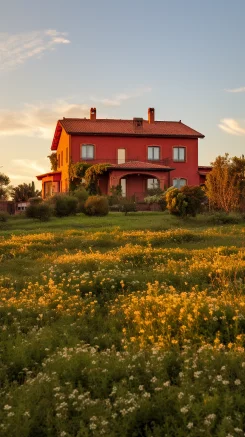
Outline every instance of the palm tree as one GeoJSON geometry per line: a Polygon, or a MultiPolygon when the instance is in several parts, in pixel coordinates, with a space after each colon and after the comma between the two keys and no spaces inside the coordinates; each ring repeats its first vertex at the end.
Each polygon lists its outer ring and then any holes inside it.
{"type": "Polygon", "coordinates": [[[38,190],[36,190],[34,182],[28,184],[26,183],[20,184],[16,187],[13,188],[11,193],[12,197],[15,202],[24,202],[33,197],[36,197],[41,196],[41,192],[38,190]]]}

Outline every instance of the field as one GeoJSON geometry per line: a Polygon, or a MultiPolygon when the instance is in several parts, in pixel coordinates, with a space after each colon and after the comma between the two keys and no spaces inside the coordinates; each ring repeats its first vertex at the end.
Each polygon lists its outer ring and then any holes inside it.
{"type": "Polygon", "coordinates": [[[195,219],[182,220],[163,213],[133,213],[126,216],[114,213],[104,218],[89,218],[82,215],[70,218],[56,219],[43,223],[21,218],[13,218],[0,225],[0,426],[0,437],[87,437],[92,436],[165,437],[232,437],[245,435],[245,228],[243,223],[225,225],[217,224],[208,216],[201,216],[195,219]]]}

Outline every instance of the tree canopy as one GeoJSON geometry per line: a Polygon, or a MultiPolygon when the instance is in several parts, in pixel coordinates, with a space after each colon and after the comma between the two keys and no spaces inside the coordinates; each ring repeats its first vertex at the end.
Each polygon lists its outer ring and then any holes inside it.
{"type": "Polygon", "coordinates": [[[2,173],[0,173],[0,200],[7,200],[9,195],[10,185],[10,180],[8,176],[2,173]]]}
{"type": "Polygon", "coordinates": [[[20,184],[12,189],[11,194],[12,197],[15,202],[21,202],[26,201],[31,198],[34,197],[41,196],[41,191],[37,190],[35,187],[35,183],[33,182],[28,184],[26,183],[20,184]]]}
{"type": "Polygon", "coordinates": [[[241,158],[235,157],[231,158],[228,153],[223,156],[218,156],[212,164],[212,171],[207,175],[207,179],[205,184],[206,188],[206,193],[209,200],[210,207],[219,210],[227,212],[244,209],[243,201],[245,190],[245,159],[243,155],[241,158]]]}

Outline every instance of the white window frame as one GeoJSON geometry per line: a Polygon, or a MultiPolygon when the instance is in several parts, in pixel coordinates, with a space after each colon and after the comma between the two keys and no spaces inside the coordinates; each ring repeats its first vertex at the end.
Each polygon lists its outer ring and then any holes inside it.
{"type": "Polygon", "coordinates": [[[126,197],[126,188],[127,184],[126,182],[126,178],[122,178],[120,181],[121,188],[122,192],[122,197],[126,197]]]}
{"type": "Polygon", "coordinates": [[[81,147],[80,154],[80,158],[84,160],[93,160],[95,155],[94,144],[82,144],[81,147]],[[89,153],[88,152],[89,148],[91,150],[92,147],[92,157],[87,155],[91,154],[89,153]]]}
{"type": "Polygon", "coordinates": [[[147,181],[147,187],[148,191],[150,189],[155,189],[160,188],[160,183],[159,179],[155,178],[148,178],[147,181]]]}
{"type": "Polygon", "coordinates": [[[173,147],[173,161],[176,162],[185,162],[186,160],[186,147],[182,146],[177,146],[173,147]],[[184,157],[182,160],[180,157],[180,150],[183,150],[184,152],[184,157]],[[177,156],[176,158],[175,153],[177,150],[177,156]]]}
{"type": "Polygon", "coordinates": [[[182,187],[187,185],[187,179],[185,178],[173,178],[173,187],[178,188],[178,189],[182,188],[182,187]],[[182,181],[185,181],[185,183],[182,183],[182,181]]]}
{"type": "Polygon", "coordinates": [[[152,145],[154,146],[148,146],[148,160],[155,161],[159,161],[160,159],[160,146],[156,146],[152,145]],[[151,152],[150,154],[150,150],[151,148],[151,152]],[[152,155],[152,157],[149,156],[152,155]],[[158,155],[158,157],[155,156],[158,155]]]}

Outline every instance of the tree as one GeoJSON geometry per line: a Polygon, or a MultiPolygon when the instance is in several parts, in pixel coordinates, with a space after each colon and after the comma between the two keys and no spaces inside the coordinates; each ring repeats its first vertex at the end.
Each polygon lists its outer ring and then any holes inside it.
{"type": "MultiPolygon", "coordinates": [[[[241,192],[242,182],[244,179],[245,162],[242,163],[239,158],[230,158],[228,153],[223,156],[218,156],[212,164],[212,171],[207,175],[207,179],[205,184],[206,188],[206,194],[209,200],[209,203],[211,207],[218,210],[222,210],[228,213],[239,208],[241,197],[241,192]]],[[[244,161],[244,157],[240,159],[244,161]]]]}
{"type": "Polygon", "coordinates": [[[20,184],[16,187],[13,188],[11,192],[12,197],[15,202],[24,202],[31,198],[41,196],[41,191],[37,190],[36,190],[34,182],[28,184],[26,183],[20,184]]]}
{"type": "Polygon", "coordinates": [[[10,186],[10,180],[8,176],[2,173],[0,173],[0,200],[7,200],[9,195],[9,191],[11,187],[10,186]]]}
{"type": "Polygon", "coordinates": [[[245,210],[245,159],[243,154],[242,157],[238,158],[239,157],[233,157],[232,159],[231,170],[231,174],[236,176],[236,182],[239,193],[239,208],[242,212],[243,211],[245,210]]]}

